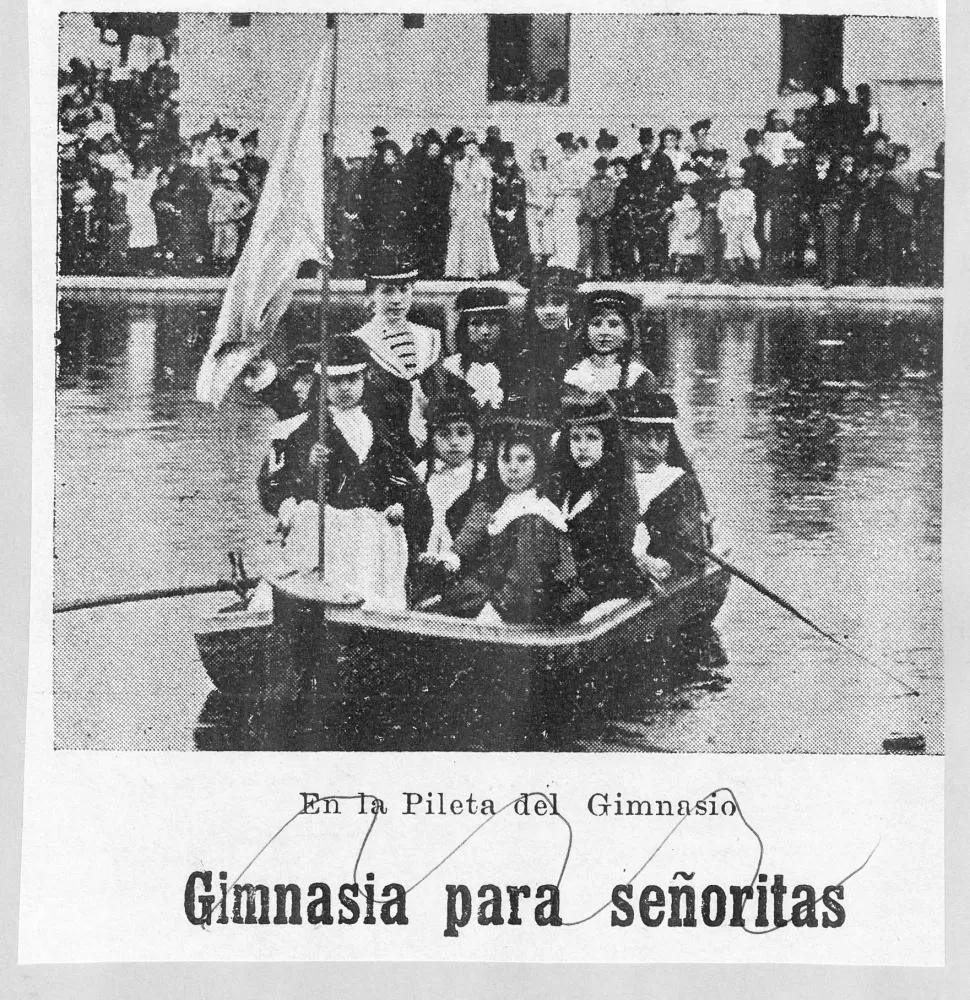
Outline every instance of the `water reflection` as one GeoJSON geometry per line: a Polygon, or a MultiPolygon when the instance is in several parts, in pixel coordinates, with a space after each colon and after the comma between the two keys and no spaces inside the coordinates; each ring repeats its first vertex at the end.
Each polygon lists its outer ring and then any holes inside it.
{"type": "MultiPolygon", "coordinates": [[[[898,699],[896,688],[736,582],[712,634],[693,638],[681,655],[631,665],[620,697],[594,705],[568,738],[572,748],[768,751],[877,751],[891,730],[924,732],[929,752],[942,751],[942,679],[940,585],[941,313],[934,305],[903,309],[705,302],[651,309],[644,315],[644,359],[672,392],[720,531],[734,542],[732,559],[860,646],[891,658],[925,691],[922,699],[898,699]]],[[[271,416],[243,398],[233,398],[216,414],[193,399],[194,378],[219,308],[214,296],[133,302],[121,295],[78,295],[61,303],[57,372],[55,596],[211,580],[224,571],[225,552],[244,547],[252,572],[272,571],[279,556],[253,486],[271,416]]],[[[240,748],[261,742],[251,706],[214,693],[193,648],[193,622],[210,604],[184,601],[62,617],[55,622],[55,734],[59,747],[240,748]]],[[[285,337],[291,344],[312,339],[316,310],[302,302],[285,317],[285,337]]],[[[425,299],[415,309],[416,321],[453,329],[450,302],[425,299]]],[[[337,329],[352,329],[364,320],[363,304],[352,298],[339,301],[334,318],[337,329]]]]}

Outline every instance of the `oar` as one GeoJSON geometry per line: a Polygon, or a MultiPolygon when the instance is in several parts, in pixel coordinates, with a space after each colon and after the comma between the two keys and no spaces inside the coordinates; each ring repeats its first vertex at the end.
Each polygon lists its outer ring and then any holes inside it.
{"type": "Polygon", "coordinates": [[[258,577],[230,581],[220,580],[213,584],[205,584],[166,588],[109,595],[98,595],[70,601],[55,602],[53,610],[55,614],[137,602],[224,592],[233,592],[239,594],[255,587],[261,581],[258,577]]]}
{"type": "Polygon", "coordinates": [[[820,626],[778,594],[750,575],[712,550],[696,546],[696,550],[757,591],[792,614],[815,631],[836,644],[864,663],[877,669],[906,689],[908,695],[919,696],[920,691],[885,667],[838,636],[820,626]]]}

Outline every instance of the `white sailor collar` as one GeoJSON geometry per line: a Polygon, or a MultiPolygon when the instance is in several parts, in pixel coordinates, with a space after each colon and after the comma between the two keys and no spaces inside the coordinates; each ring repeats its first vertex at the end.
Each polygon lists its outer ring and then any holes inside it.
{"type": "Polygon", "coordinates": [[[655,499],[681,477],[685,473],[682,468],[661,463],[652,473],[637,473],[635,477],[635,484],[639,502],[639,510],[641,514],[645,513],[651,502],[655,499]]]}
{"type": "Polygon", "coordinates": [[[484,362],[472,361],[466,370],[462,368],[461,355],[456,353],[443,359],[442,366],[445,370],[466,382],[473,390],[475,400],[480,406],[489,405],[497,409],[503,405],[504,395],[501,385],[501,370],[492,362],[484,362]]]}
{"type": "MultiPolygon", "coordinates": [[[[407,372],[396,355],[388,347],[383,337],[386,326],[375,318],[353,333],[365,343],[375,364],[399,378],[408,378],[407,372]]],[[[414,338],[416,357],[416,369],[413,378],[420,376],[439,359],[441,352],[441,333],[436,329],[407,321],[405,325],[414,338]]]]}
{"type": "Polygon", "coordinates": [[[534,488],[521,493],[508,495],[490,520],[487,528],[489,535],[494,536],[499,534],[514,521],[524,516],[533,515],[544,519],[553,527],[564,533],[569,529],[562,514],[548,498],[537,496],[534,488]]]}

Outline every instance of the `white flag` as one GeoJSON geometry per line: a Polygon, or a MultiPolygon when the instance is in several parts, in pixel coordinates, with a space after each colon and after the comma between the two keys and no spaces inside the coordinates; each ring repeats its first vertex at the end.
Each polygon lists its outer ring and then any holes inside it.
{"type": "Polygon", "coordinates": [[[330,255],[324,239],[322,200],[323,176],[324,113],[329,99],[328,60],[323,50],[302,83],[297,98],[286,122],[283,135],[272,159],[245,248],[230,279],[210,346],[197,377],[196,391],[198,400],[218,405],[238,375],[270,341],[294,294],[298,270],[303,262],[313,260],[322,263],[330,255]]]}

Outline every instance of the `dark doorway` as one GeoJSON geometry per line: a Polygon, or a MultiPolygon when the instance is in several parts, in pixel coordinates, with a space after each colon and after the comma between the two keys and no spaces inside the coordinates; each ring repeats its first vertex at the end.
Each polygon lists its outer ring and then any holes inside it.
{"type": "Polygon", "coordinates": [[[841,87],[843,74],[843,50],[844,18],[839,16],[823,16],[781,15],[781,75],[780,86],[809,91],[818,86],[841,87]]]}

